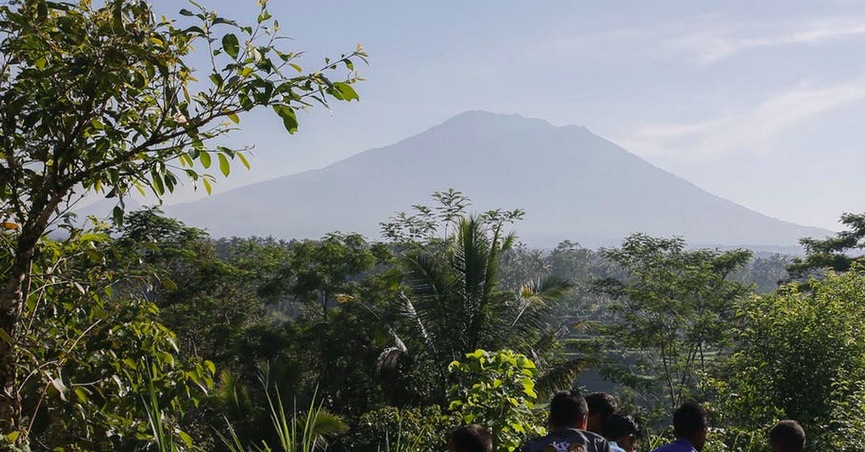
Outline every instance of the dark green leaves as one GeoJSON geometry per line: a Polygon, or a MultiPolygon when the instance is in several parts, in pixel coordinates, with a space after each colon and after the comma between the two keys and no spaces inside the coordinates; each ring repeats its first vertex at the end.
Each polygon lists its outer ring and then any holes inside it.
{"type": "Polygon", "coordinates": [[[237,36],[230,33],[223,36],[222,41],[223,50],[232,58],[237,58],[239,51],[239,42],[237,36]]]}
{"type": "Polygon", "coordinates": [[[355,90],[347,83],[343,82],[334,82],[333,85],[333,91],[332,93],[334,97],[340,100],[349,101],[356,100],[360,100],[359,96],[355,90]]]}
{"type": "Polygon", "coordinates": [[[296,114],[292,108],[285,105],[278,104],[273,106],[274,110],[277,114],[283,121],[284,126],[287,131],[292,134],[297,131],[298,123],[297,119],[296,114]]]}

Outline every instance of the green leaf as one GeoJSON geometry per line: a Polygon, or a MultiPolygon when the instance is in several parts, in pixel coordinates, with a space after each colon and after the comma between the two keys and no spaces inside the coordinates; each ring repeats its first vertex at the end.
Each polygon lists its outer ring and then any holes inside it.
{"type": "Polygon", "coordinates": [[[76,387],[73,389],[74,393],[80,402],[86,402],[88,397],[87,398],[88,394],[87,392],[84,388],[80,387],[76,387]]]}
{"type": "Polygon", "coordinates": [[[123,224],[124,214],[124,209],[119,205],[114,207],[112,214],[113,220],[116,225],[121,225],[123,224]]]}
{"type": "Polygon", "coordinates": [[[290,133],[293,134],[297,131],[298,123],[295,112],[292,108],[285,105],[278,104],[273,106],[274,110],[283,121],[285,129],[290,133]]]}
{"type": "Polygon", "coordinates": [[[201,152],[199,156],[199,160],[205,169],[210,168],[212,162],[210,154],[207,152],[201,152]]]}
{"type": "Polygon", "coordinates": [[[165,192],[165,188],[162,177],[157,173],[152,173],[152,182],[154,191],[157,196],[162,196],[165,192]]]}
{"type": "Polygon", "coordinates": [[[244,167],[248,170],[250,169],[250,164],[247,159],[242,152],[238,152],[236,155],[240,160],[244,167]]]}
{"type": "Polygon", "coordinates": [[[208,195],[212,194],[212,188],[211,184],[207,178],[206,177],[202,179],[202,180],[204,187],[208,195]]]}
{"type": "Polygon", "coordinates": [[[237,58],[239,51],[239,42],[237,37],[233,34],[230,33],[223,36],[222,41],[222,45],[224,50],[229,56],[233,58],[237,58]]]}
{"type": "Polygon", "coordinates": [[[193,445],[193,440],[191,436],[185,432],[180,430],[176,432],[178,435],[188,447],[192,447],[193,445]]]}
{"type": "Polygon", "coordinates": [[[227,158],[224,153],[218,153],[219,164],[219,168],[223,175],[227,177],[230,173],[230,164],[227,158]]]}
{"type": "Polygon", "coordinates": [[[178,286],[177,285],[171,278],[167,277],[162,277],[161,281],[164,287],[170,291],[174,291],[177,290],[178,286]]]}
{"type": "Polygon", "coordinates": [[[227,116],[230,120],[236,124],[239,124],[239,116],[235,113],[229,113],[227,116]]]}
{"type": "Polygon", "coordinates": [[[332,87],[341,95],[336,97],[349,102],[353,100],[360,100],[360,98],[356,91],[346,82],[335,82],[332,87]]]}

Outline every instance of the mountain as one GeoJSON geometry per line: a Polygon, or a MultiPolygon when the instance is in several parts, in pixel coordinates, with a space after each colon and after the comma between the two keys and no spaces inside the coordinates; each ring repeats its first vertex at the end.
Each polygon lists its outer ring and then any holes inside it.
{"type": "Polygon", "coordinates": [[[728,246],[751,245],[770,247],[792,246],[803,236],[826,236],[830,231],[790,223],[764,215],[714,195],[670,173],[660,169],[611,142],[577,126],[556,127],[543,120],[473,111],[458,115],[422,133],[389,146],[368,150],[326,167],[243,187],[196,202],[164,207],[167,213],[193,225],[206,228],[215,236],[271,235],[282,238],[317,238],[332,231],[358,232],[378,238],[378,223],[419,203],[428,203],[432,192],[454,188],[470,196],[476,210],[523,208],[528,214],[515,228],[521,239],[532,246],[547,247],[566,239],[588,246],[613,245],[632,232],[683,236],[692,244],[728,246]]]}

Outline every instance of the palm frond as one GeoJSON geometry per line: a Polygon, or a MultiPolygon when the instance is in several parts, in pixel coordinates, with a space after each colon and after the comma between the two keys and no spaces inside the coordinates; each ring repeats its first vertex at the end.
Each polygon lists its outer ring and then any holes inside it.
{"type": "Polygon", "coordinates": [[[537,388],[541,388],[541,393],[551,394],[563,389],[572,389],[574,385],[576,377],[582,372],[586,364],[584,360],[576,359],[558,362],[550,366],[546,366],[540,369],[542,373],[536,384],[537,388]]]}

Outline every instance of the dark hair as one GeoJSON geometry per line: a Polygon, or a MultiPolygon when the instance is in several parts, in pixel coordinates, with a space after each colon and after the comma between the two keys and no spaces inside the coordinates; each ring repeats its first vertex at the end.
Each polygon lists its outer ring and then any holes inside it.
{"type": "Polygon", "coordinates": [[[572,390],[557,392],[550,401],[550,412],[549,421],[551,425],[558,428],[571,427],[576,427],[579,423],[588,413],[588,408],[585,400],[579,391],[572,390]]]}
{"type": "Polygon", "coordinates": [[[602,429],[602,436],[611,441],[615,441],[627,435],[633,435],[639,439],[642,432],[640,426],[632,416],[623,412],[616,412],[607,418],[602,429]]]}
{"type": "Polygon", "coordinates": [[[450,435],[448,443],[451,448],[458,452],[493,452],[492,436],[486,428],[475,424],[460,427],[453,431],[450,435]]]}
{"type": "Polygon", "coordinates": [[[804,431],[798,422],[794,420],[781,420],[770,430],[769,435],[770,444],[782,446],[786,451],[793,452],[800,452],[804,451],[806,440],[806,436],[804,431]]]}
{"type": "Polygon", "coordinates": [[[614,397],[608,393],[602,392],[595,392],[586,396],[585,398],[588,408],[589,415],[600,414],[602,424],[610,416],[617,411],[618,406],[614,397]]]}
{"type": "Polygon", "coordinates": [[[700,405],[694,402],[685,402],[673,413],[673,421],[674,433],[677,438],[688,439],[692,439],[701,431],[707,428],[708,425],[706,412],[700,405]]]}

